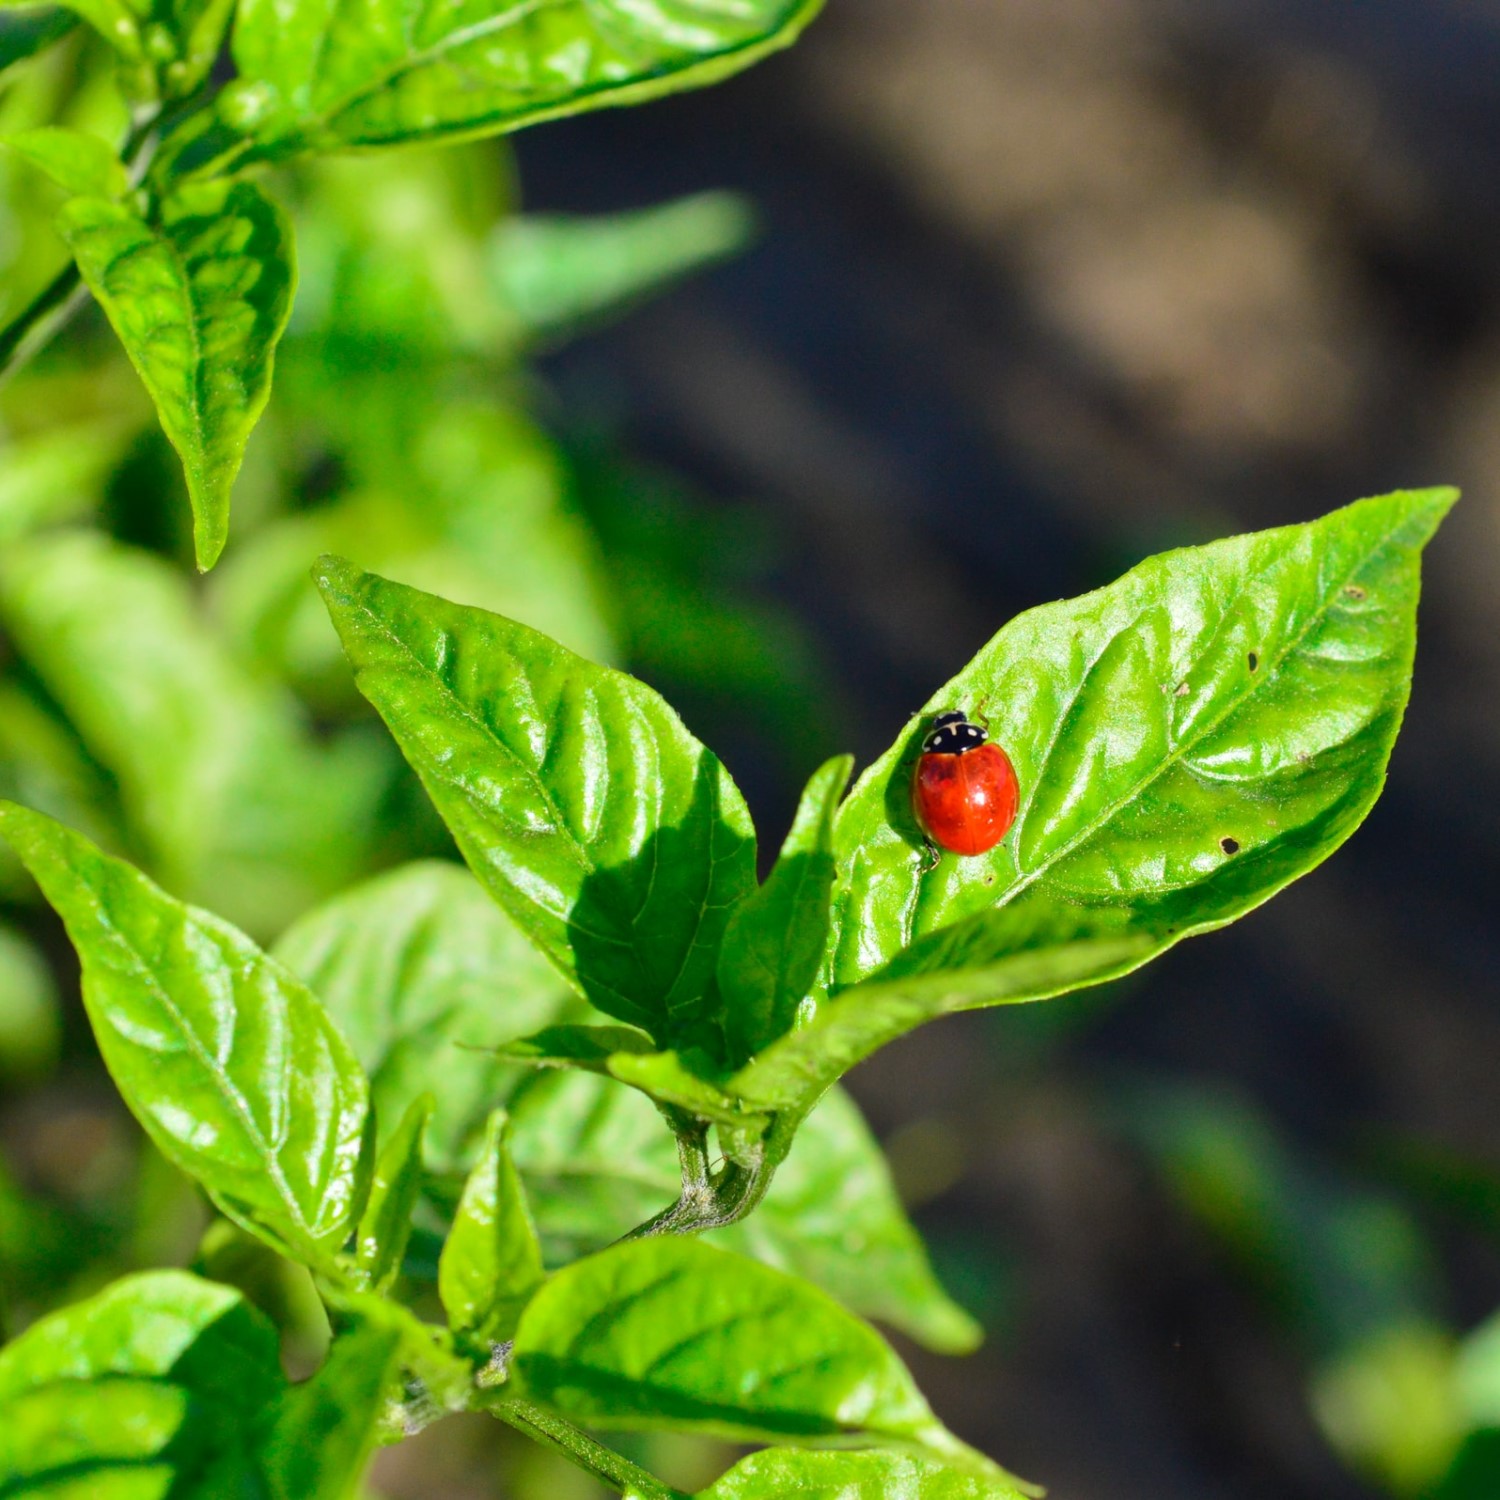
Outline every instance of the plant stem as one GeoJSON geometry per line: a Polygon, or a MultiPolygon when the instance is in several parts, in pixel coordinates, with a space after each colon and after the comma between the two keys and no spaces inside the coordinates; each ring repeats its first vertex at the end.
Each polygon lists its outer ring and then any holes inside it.
{"type": "Polygon", "coordinates": [[[708,1171],[706,1143],[708,1121],[696,1121],[691,1132],[678,1132],[679,1159],[682,1165],[682,1190],[677,1200],[668,1208],[626,1234],[616,1243],[624,1243],[661,1234],[694,1234],[732,1224],[750,1213],[763,1199],[774,1173],[774,1165],[763,1151],[748,1163],[729,1161],[716,1174],[708,1171]]]}
{"type": "Polygon", "coordinates": [[[512,1397],[488,1403],[486,1409],[499,1419],[546,1447],[560,1454],[576,1466],[623,1494],[646,1500],[689,1500],[684,1494],[664,1484],[648,1472],[612,1450],[601,1445],[567,1421],[529,1402],[512,1397]]]}

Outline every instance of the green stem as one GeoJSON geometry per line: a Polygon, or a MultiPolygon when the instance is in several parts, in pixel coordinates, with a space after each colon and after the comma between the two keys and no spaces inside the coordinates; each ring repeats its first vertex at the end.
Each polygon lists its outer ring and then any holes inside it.
{"type": "Polygon", "coordinates": [[[486,1407],[494,1416],[546,1447],[560,1454],[576,1466],[622,1494],[645,1500],[689,1500],[684,1494],[664,1484],[647,1471],[600,1444],[565,1420],[529,1402],[514,1397],[491,1402],[486,1407]]]}
{"type": "Polygon", "coordinates": [[[716,1173],[709,1171],[707,1155],[708,1121],[694,1118],[685,1124],[675,1125],[683,1181],[679,1197],[670,1207],[621,1237],[618,1244],[663,1234],[693,1234],[727,1226],[745,1217],[762,1201],[774,1174],[776,1162],[762,1147],[747,1161],[729,1161],[716,1173]]]}

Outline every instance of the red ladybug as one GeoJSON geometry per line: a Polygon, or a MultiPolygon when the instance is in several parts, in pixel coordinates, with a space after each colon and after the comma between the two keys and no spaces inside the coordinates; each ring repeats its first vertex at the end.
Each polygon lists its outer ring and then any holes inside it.
{"type": "Polygon", "coordinates": [[[918,820],[935,845],[963,856],[979,855],[995,847],[1009,830],[1017,813],[1019,790],[1016,774],[1007,753],[962,712],[947,712],[938,716],[923,743],[913,780],[913,806],[918,820]]]}

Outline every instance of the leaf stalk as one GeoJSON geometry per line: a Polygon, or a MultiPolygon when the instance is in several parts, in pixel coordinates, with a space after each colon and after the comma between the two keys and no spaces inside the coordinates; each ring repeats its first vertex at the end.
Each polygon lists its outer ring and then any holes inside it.
{"type": "Polygon", "coordinates": [[[558,1453],[576,1466],[622,1494],[645,1500],[690,1500],[685,1494],[666,1485],[648,1472],[616,1452],[600,1444],[570,1423],[543,1408],[522,1399],[508,1397],[486,1405],[492,1415],[544,1446],[558,1453]]]}

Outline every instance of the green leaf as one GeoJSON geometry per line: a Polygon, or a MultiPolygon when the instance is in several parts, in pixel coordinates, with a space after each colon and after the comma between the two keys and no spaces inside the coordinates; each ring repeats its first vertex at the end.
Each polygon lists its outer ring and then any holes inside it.
{"type": "Polygon", "coordinates": [[[835,869],[832,844],[834,816],[854,763],[851,756],[840,756],[829,761],[815,773],[803,794],[791,829],[766,884],[736,909],[728,925],[719,954],[717,975],[724,1006],[724,1024],[732,1059],[743,1063],[790,1029],[801,1004],[812,988],[826,949],[835,869]]]}
{"type": "Polygon", "coordinates": [[[547,1028],[496,1049],[496,1055],[537,1067],[579,1068],[606,1074],[610,1072],[610,1060],[617,1054],[651,1054],[655,1050],[649,1037],[634,1028],[607,1026],[564,1025],[547,1028]]]}
{"type": "Polygon", "coordinates": [[[1023,1491],[1004,1481],[919,1458],[880,1452],[835,1453],[769,1448],[745,1458],[700,1495],[700,1500],[1022,1500],[1023,1491]]]}
{"type": "Polygon", "coordinates": [[[7,544],[44,525],[75,518],[92,510],[102,498],[107,480],[121,459],[127,438],[133,436],[133,423],[89,419],[52,424],[19,440],[13,437],[0,444],[0,543],[7,544]]]}
{"type": "Polygon", "coordinates": [[[1135,966],[1185,936],[1231,922],[1321,861],[1354,830],[1376,798],[1409,691],[1421,551],[1457,494],[1437,488],[1362,501],[1310,524],[1263,532],[1150,558],[1107,589],[1029,611],[1007,625],[963,672],[935,695],[894,747],[864,774],[839,813],[834,850],[845,879],[836,894],[830,980],[834,994],[862,980],[936,973],[989,942],[980,914],[1000,907],[1013,911],[1022,931],[1075,923],[1096,938],[1137,936],[1146,942],[1123,966],[1135,966]],[[912,769],[932,714],[954,708],[983,713],[1018,770],[1022,798],[1014,829],[996,850],[976,858],[946,857],[928,872],[909,798],[912,769]]]}
{"type": "Polygon", "coordinates": [[[71,194],[119,198],[129,190],[129,180],[123,165],[112,148],[99,137],[68,128],[47,126],[22,131],[3,137],[3,144],[16,152],[71,194]]]}
{"type": "Polygon", "coordinates": [[[156,1500],[170,1492],[174,1500],[219,1500],[226,1494],[264,1495],[258,1458],[260,1436],[282,1388],[275,1332],[234,1290],[174,1270],[126,1277],[89,1300],[43,1318],[0,1352],[0,1483],[6,1494],[129,1500],[156,1500]]]}
{"type": "Polygon", "coordinates": [[[879,1048],[935,1017],[963,1010],[1044,998],[1134,967],[1153,951],[1149,938],[1131,933],[1096,935],[1094,918],[1087,912],[1049,914],[1046,920],[1030,909],[1005,909],[984,913],[935,936],[943,966],[905,976],[897,970],[902,961],[920,966],[928,950],[919,944],[891,966],[892,978],[867,981],[824,1002],[804,1025],[776,1041],[726,1084],[726,1089],[759,1108],[804,1112],[832,1083],[879,1048]]]}
{"type": "Polygon", "coordinates": [[[768,1122],[764,1116],[741,1106],[740,1101],[688,1067],[677,1052],[640,1054],[623,1051],[608,1059],[607,1070],[613,1077],[638,1089],[654,1100],[714,1122],[723,1131],[747,1132],[751,1138],[759,1138],[768,1122]]]}
{"type": "MultiPolygon", "coordinates": [[[[63,708],[90,753],[116,783],[134,846],[164,884],[226,912],[257,933],[276,929],[331,888],[345,883],[367,855],[375,804],[389,778],[389,766],[368,739],[316,743],[288,691],[248,672],[223,643],[183,575],[156,556],[84,530],[57,530],[0,549],[0,620],[51,697],[63,708]]],[[[55,804],[20,797],[52,811],[55,804]]]]}
{"type": "Polygon", "coordinates": [[[496,1343],[511,1337],[523,1309],[544,1280],[540,1247],[520,1179],[506,1145],[507,1115],[497,1110],[491,1117],[484,1148],[467,1181],[439,1263],[439,1292],[453,1331],[482,1343],[496,1343]]]}
{"type": "Polygon", "coordinates": [[[46,5],[27,5],[0,12],[0,72],[39,53],[60,39],[76,26],[77,18],[67,10],[46,5]]]}
{"type": "Polygon", "coordinates": [[[599,1010],[648,1031],[661,1045],[700,1040],[712,1015],[714,957],[729,912],[754,886],[754,838],[748,811],[725,769],[654,692],[624,674],[594,665],[523,625],[363,573],[339,559],[323,559],[315,573],[364,693],[383,716],[482,883],[529,937],[599,1010]]]}
{"type": "Polygon", "coordinates": [[[323,1001],[369,1074],[378,1117],[396,1121],[422,1093],[431,1091],[437,1101],[426,1141],[427,1160],[437,1170],[454,1170],[468,1164],[493,1104],[506,1096],[522,1073],[514,1064],[477,1050],[542,1025],[581,1006],[550,966],[464,869],[449,862],[427,861],[407,865],[363,883],[307,914],[274,944],[272,954],[306,981],[323,1001]]]}
{"type": "Polygon", "coordinates": [[[378,1425],[392,1396],[403,1333],[399,1324],[376,1298],[363,1298],[344,1306],[346,1317],[354,1309],[354,1327],[336,1338],[323,1365],[311,1378],[286,1393],[265,1448],[265,1464],[278,1500],[348,1500],[366,1465],[377,1438],[378,1425]]]}
{"type": "Polygon", "coordinates": [[[745,246],[754,225],[751,210],[742,196],[724,192],[705,192],[628,213],[582,217],[514,215],[499,222],[489,242],[487,262],[490,279],[500,298],[525,331],[532,336],[554,334],[612,312],[705,265],[730,256],[745,246]]]}
{"type": "Polygon", "coordinates": [[[166,1157],[201,1182],[227,1216],[309,1264],[327,1266],[348,1235],[357,1210],[357,1174],[367,1110],[367,1084],[359,1066],[311,992],[228,923],[172,899],[129,865],[105,855],[79,834],[14,804],[0,804],[0,834],[12,845],[61,917],[82,961],[84,1001],[105,1062],[132,1111],[166,1157]]]}
{"type": "Polygon", "coordinates": [[[619,1245],[557,1272],[531,1302],[517,1332],[512,1366],[518,1391],[589,1425],[689,1428],[742,1440],[872,1438],[944,1447],[954,1442],[933,1416],[904,1366],[878,1335],[817,1289],[782,1273],[691,1239],[668,1237],[619,1245]]]}
{"type": "Polygon", "coordinates": [[[644,7],[621,0],[564,0],[545,6],[482,0],[403,13],[391,0],[370,0],[359,13],[342,11],[329,0],[306,4],[289,13],[271,0],[242,0],[234,38],[235,61],[244,80],[220,111],[274,155],[488,134],[607,105],[635,103],[724,78],[793,40],[820,8],[821,0],[746,0],[731,7],[691,0],[644,7]]]}
{"type": "MultiPolygon", "coordinates": [[[[709,1240],[815,1282],[854,1311],[882,1320],[935,1349],[960,1353],[976,1346],[979,1330],[936,1282],[920,1240],[901,1207],[883,1157],[852,1099],[835,1087],[803,1124],[760,1209],[736,1225],[710,1232],[709,1240]]],[[[511,1101],[511,1144],[551,1264],[601,1249],[669,1205],[679,1192],[680,1176],[675,1144],[660,1117],[642,1095],[593,1074],[547,1073],[524,1086],[511,1101]]]]}
{"type": "Polygon", "coordinates": [[[69,200],[60,214],[59,230],[76,257],[83,279],[104,310],[155,403],[161,425],[182,459],[194,516],[195,545],[199,569],[208,570],[218,558],[227,536],[230,491],[243,459],[247,439],[269,396],[274,350],[287,321],[295,279],[291,232],[280,210],[258,188],[246,181],[213,180],[183,185],[160,206],[160,223],[148,223],[128,204],[90,195],[69,200]]]}
{"type": "Polygon", "coordinates": [[[379,1294],[388,1291],[400,1271],[412,1225],[412,1216],[421,1192],[423,1138],[436,1102],[432,1094],[424,1094],[412,1102],[379,1153],[367,1201],[356,1233],[356,1265],[369,1289],[379,1294]]]}

